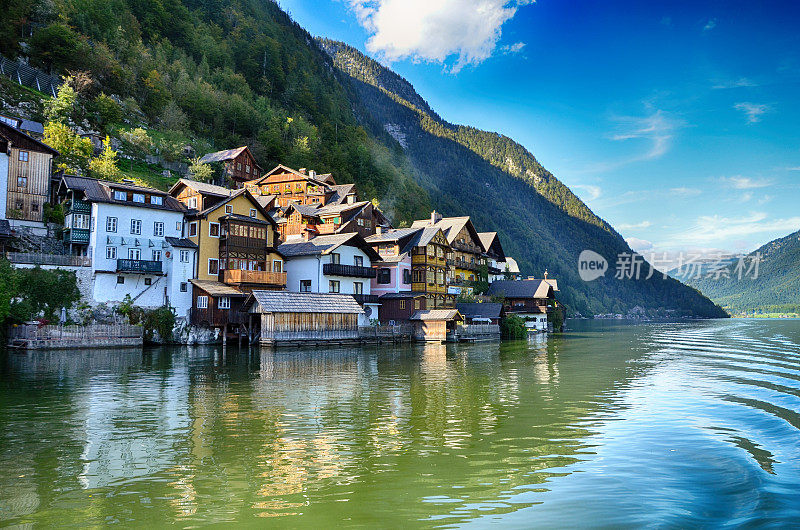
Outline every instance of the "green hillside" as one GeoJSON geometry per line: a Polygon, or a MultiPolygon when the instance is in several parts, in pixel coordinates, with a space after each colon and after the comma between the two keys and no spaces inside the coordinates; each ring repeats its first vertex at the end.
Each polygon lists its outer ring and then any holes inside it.
{"type": "Polygon", "coordinates": [[[800,230],[785,237],[769,242],[744,258],[745,268],[741,280],[734,272],[738,260],[731,263],[729,277],[721,276],[718,280],[706,273],[701,279],[687,279],[686,281],[733,314],[742,315],[753,314],[800,313],[800,230]],[[761,255],[756,278],[754,270],[746,275],[757,253],[761,255]]]}
{"type": "MultiPolygon", "coordinates": [[[[525,273],[540,276],[547,268],[563,287],[560,297],[570,310],[586,314],[627,311],[638,305],[654,313],[670,309],[685,315],[721,316],[721,310],[695,291],[673,280],[619,281],[609,277],[585,284],[577,276],[577,256],[585,247],[602,253],[613,266],[617,253],[630,251],[622,238],[541,165],[526,149],[505,136],[444,122],[406,81],[353,49],[327,41],[317,42],[272,1],[238,0],[18,0],[0,24],[0,52],[7,57],[25,56],[31,65],[58,74],[77,73],[79,100],[70,118],[74,127],[92,127],[119,140],[122,152],[121,168],[126,174],[162,187],[169,186],[157,167],[144,161],[154,155],[168,162],[187,160],[182,148],[190,144],[200,152],[248,144],[262,167],[269,168],[279,163],[334,173],[339,183],[355,182],[365,199],[377,199],[396,225],[429,215],[432,206],[446,215],[471,215],[480,231],[499,231],[507,252],[517,258],[525,273]]],[[[33,118],[43,119],[41,104],[24,107],[33,118]]]]}

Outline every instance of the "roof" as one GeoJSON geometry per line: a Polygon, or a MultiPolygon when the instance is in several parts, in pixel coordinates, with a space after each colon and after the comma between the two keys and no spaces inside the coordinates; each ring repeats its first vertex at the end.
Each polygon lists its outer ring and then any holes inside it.
{"type": "Polygon", "coordinates": [[[427,246],[435,236],[441,229],[438,227],[426,227],[421,230],[411,239],[403,250],[403,252],[409,252],[413,247],[422,246],[427,246]]]}
{"type": "Polygon", "coordinates": [[[254,290],[243,304],[243,309],[248,310],[254,303],[258,305],[258,312],[263,313],[329,313],[362,314],[364,311],[351,295],[328,293],[303,293],[280,291],[254,290]]]}
{"type": "Polygon", "coordinates": [[[427,295],[422,292],[403,291],[405,292],[387,293],[379,296],[379,300],[400,299],[404,299],[424,297],[427,295]]]}
{"type": "Polygon", "coordinates": [[[290,203],[286,208],[286,212],[284,212],[284,216],[291,209],[295,210],[302,215],[307,216],[318,217],[319,210],[317,206],[306,205],[297,203],[290,203]]]}
{"type": "Polygon", "coordinates": [[[182,185],[190,188],[202,194],[211,195],[222,197],[229,197],[234,190],[208,183],[181,178],[171,187],[168,193],[172,195],[177,188],[182,185]]]}
{"type": "Polygon", "coordinates": [[[195,249],[199,246],[187,238],[179,238],[167,236],[165,239],[167,243],[174,247],[179,248],[191,248],[195,249]]]}
{"type": "Polygon", "coordinates": [[[498,303],[457,303],[456,307],[463,316],[469,318],[499,318],[504,304],[498,303]]]}
{"type": "Polygon", "coordinates": [[[394,229],[385,231],[379,234],[372,235],[366,238],[366,241],[371,244],[386,242],[398,241],[403,238],[412,235],[421,230],[420,228],[403,228],[399,229],[394,229]]]}
{"type": "Polygon", "coordinates": [[[277,197],[276,195],[256,195],[255,198],[256,200],[262,208],[267,209],[270,207],[277,197]]]}
{"type": "Polygon", "coordinates": [[[213,297],[218,297],[222,296],[231,297],[243,297],[248,295],[238,290],[233,287],[217,281],[209,280],[190,279],[189,281],[195,286],[204,291],[213,297]]]}
{"type": "Polygon", "coordinates": [[[59,155],[58,151],[10,125],[4,121],[0,121],[0,135],[8,139],[13,146],[23,149],[27,149],[41,152],[45,152],[55,156],[59,155]]]}
{"type": "Polygon", "coordinates": [[[543,280],[552,286],[554,291],[559,291],[557,280],[553,279],[545,279],[543,280]]]}
{"type": "Polygon", "coordinates": [[[547,298],[552,295],[553,288],[550,282],[554,280],[534,279],[536,280],[521,280],[517,281],[511,280],[500,280],[492,282],[489,287],[487,295],[502,295],[509,298],[534,298],[538,299],[547,298]]]}
{"type": "Polygon", "coordinates": [[[324,235],[315,237],[309,241],[287,242],[280,245],[277,249],[279,253],[288,258],[294,257],[322,255],[329,254],[342,245],[355,246],[365,252],[371,261],[381,261],[380,257],[358,233],[343,233],[341,234],[324,235]]]}
{"type": "Polygon", "coordinates": [[[341,213],[356,209],[362,209],[371,203],[368,201],[360,201],[362,202],[340,204],[321,207],[317,209],[317,215],[323,216],[324,215],[340,215],[341,213]]]}
{"type": "Polygon", "coordinates": [[[220,219],[227,220],[231,219],[249,223],[265,225],[269,225],[273,224],[272,220],[263,220],[239,214],[230,213],[232,214],[226,214],[220,217],[220,219]]]}
{"type": "Polygon", "coordinates": [[[505,257],[504,251],[500,242],[497,232],[485,232],[481,233],[478,233],[479,238],[484,249],[489,254],[493,246],[494,246],[493,252],[490,253],[501,259],[497,261],[502,261],[505,257]]]}
{"type": "Polygon", "coordinates": [[[463,318],[457,309],[434,309],[430,310],[420,310],[416,311],[411,315],[410,320],[431,321],[442,320],[446,321],[455,320],[463,320],[463,318]]]}
{"type": "MultiPolygon", "coordinates": [[[[329,189],[334,193],[328,201],[328,204],[341,204],[345,200],[347,195],[354,193],[356,193],[355,184],[345,184],[341,185],[329,185],[329,189]]],[[[325,181],[320,177],[325,177],[322,175],[317,175],[318,180],[325,181]]]]}
{"type": "Polygon", "coordinates": [[[417,220],[412,223],[412,228],[433,227],[438,227],[442,229],[449,243],[453,243],[461,229],[466,226],[475,241],[482,247],[483,245],[477,232],[471,222],[469,216],[462,216],[460,217],[448,217],[442,218],[434,224],[430,219],[417,220]]]}
{"type": "MultiPolygon", "coordinates": [[[[224,150],[206,154],[198,160],[201,163],[209,163],[229,161],[235,159],[245,151],[249,151],[247,145],[233,149],[224,150]]],[[[259,169],[261,169],[256,162],[254,165],[259,169]]]]}
{"type": "MultiPolygon", "coordinates": [[[[273,218],[265,208],[257,201],[255,196],[250,191],[245,188],[240,188],[231,192],[230,196],[201,211],[191,214],[195,217],[205,217],[210,213],[228,203],[241,195],[247,196],[251,202],[251,204],[265,216],[267,220],[266,222],[275,226],[276,226],[275,220],[273,218]]],[[[246,217],[253,222],[265,222],[254,218],[246,217]]],[[[235,217],[238,214],[227,214],[235,217]]]]}
{"type": "Polygon", "coordinates": [[[508,272],[513,273],[519,273],[520,271],[517,261],[514,258],[507,256],[505,261],[508,272]]]}
{"type": "Polygon", "coordinates": [[[185,206],[165,192],[152,188],[144,187],[132,184],[112,182],[81,176],[64,175],[59,186],[59,193],[62,187],[71,190],[83,192],[85,199],[90,202],[117,204],[140,208],[147,208],[173,211],[182,213],[186,211],[185,206]],[[139,203],[131,201],[114,200],[112,190],[139,192],[162,197],[162,205],[147,203],[139,203]]]}

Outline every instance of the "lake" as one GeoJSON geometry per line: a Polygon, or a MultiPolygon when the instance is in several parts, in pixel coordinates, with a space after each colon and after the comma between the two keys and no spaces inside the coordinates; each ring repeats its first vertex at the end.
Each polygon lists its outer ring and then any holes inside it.
{"type": "Polygon", "coordinates": [[[142,351],[79,351],[0,354],[0,526],[30,524],[41,526],[231,524],[258,527],[402,526],[621,527],[656,526],[799,525],[800,517],[800,320],[728,320],[681,323],[628,324],[619,322],[570,321],[567,333],[512,342],[446,345],[388,345],[320,350],[226,350],[216,347],[159,348],[142,351]]]}

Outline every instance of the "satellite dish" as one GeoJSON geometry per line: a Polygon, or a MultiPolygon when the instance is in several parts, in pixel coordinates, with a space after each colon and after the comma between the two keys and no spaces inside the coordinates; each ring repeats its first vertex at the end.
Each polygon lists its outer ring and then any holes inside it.
{"type": "Polygon", "coordinates": [[[369,306],[365,306],[364,308],[364,312],[366,317],[370,317],[373,311],[373,309],[369,306]]]}

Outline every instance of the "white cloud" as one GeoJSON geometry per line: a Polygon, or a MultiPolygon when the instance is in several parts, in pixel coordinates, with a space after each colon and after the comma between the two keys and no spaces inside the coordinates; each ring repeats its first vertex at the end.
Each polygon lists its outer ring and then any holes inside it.
{"type": "Polygon", "coordinates": [[[602,195],[602,191],[599,186],[591,185],[585,185],[581,184],[579,185],[573,185],[572,188],[581,190],[585,190],[588,195],[587,200],[595,200],[602,195]]]}
{"type": "Polygon", "coordinates": [[[772,181],[768,179],[754,179],[749,177],[737,176],[731,177],[724,177],[721,179],[735,189],[745,190],[768,187],[772,184],[772,181]]]}
{"type": "Polygon", "coordinates": [[[759,205],[762,205],[767,203],[771,201],[774,197],[770,195],[765,195],[757,201],[759,205]]]}
{"type": "Polygon", "coordinates": [[[391,62],[408,58],[422,61],[445,64],[454,55],[456,60],[448,69],[455,74],[465,66],[478,64],[489,58],[495,51],[500,38],[503,24],[514,17],[519,7],[533,3],[533,0],[346,0],[357,17],[359,22],[370,34],[365,48],[383,60],[391,62]]]}
{"type": "Polygon", "coordinates": [[[726,218],[718,216],[703,216],[697,219],[695,225],[675,238],[682,245],[696,244],[700,245],[712,242],[721,242],[730,238],[746,236],[768,232],[790,233],[800,228],[800,217],[794,217],[782,219],[768,219],[768,215],[763,212],[754,212],[747,216],[740,218],[726,218]]]}
{"type": "Polygon", "coordinates": [[[740,201],[740,202],[744,203],[745,202],[749,202],[753,197],[753,193],[751,192],[746,192],[741,196],[740,201]]]}
{"type": "Polygon", "coordinates": [[[690,197],[699,195],[703,192],[699,189],[686,187],[678,187],[669,189],[670,194],[681,197],[690,197]]]}
{"type": "Polygon", "coordinates": [[[755,87],[759,85],[751,80],[742,76],[741,78],[734,80],[727,80],[721,81],[716,84],[712,86],[712,89],[728,89],[746,87],[755,87]]]}
{"type": "Polygon", "coordinates": [[[713,19],[709,19],[703,28],[704,31],[709,31],[715,28],[717,24],[717,22],[716,18],[711,18],[713,19]]]}
{"type": "Polygon", "coordinates": [[[501,51],[505,54],[513,54],[518,53],[524,49],[526,45],[524,42],[519,42],[509,45],[505,45],[501,47],[501,51]]]}
{"type": "Polygon", "coordinates": [[[617,225],[618,229],[622,230],[641,229],[650,227],[653,224],[649,221],[646,220],[639,223],[631,224],[621,224],[617,225]]]}
{"type": "Polygon", "coordinates": [[[625,240],[631,248],[633,250],[640,253],[653,249],[654,247],[653,243],[647,240],[632,237],[625,240]]]}
{"type": "Polygon", "coordinates": [[[795,166],[797,167],[790,167],[784,168],[788,171],[800,171],[800,166],[795,166]]]}
{"type": "Polygon", "coordinates": [[[743,112],[746,116],[749,123],[755,123],[761,120],[762,115],[771,110],[771,106],[764,104],[759,104],[748,102],[742,102],[734,105],[735,109],[743,112]]]}

